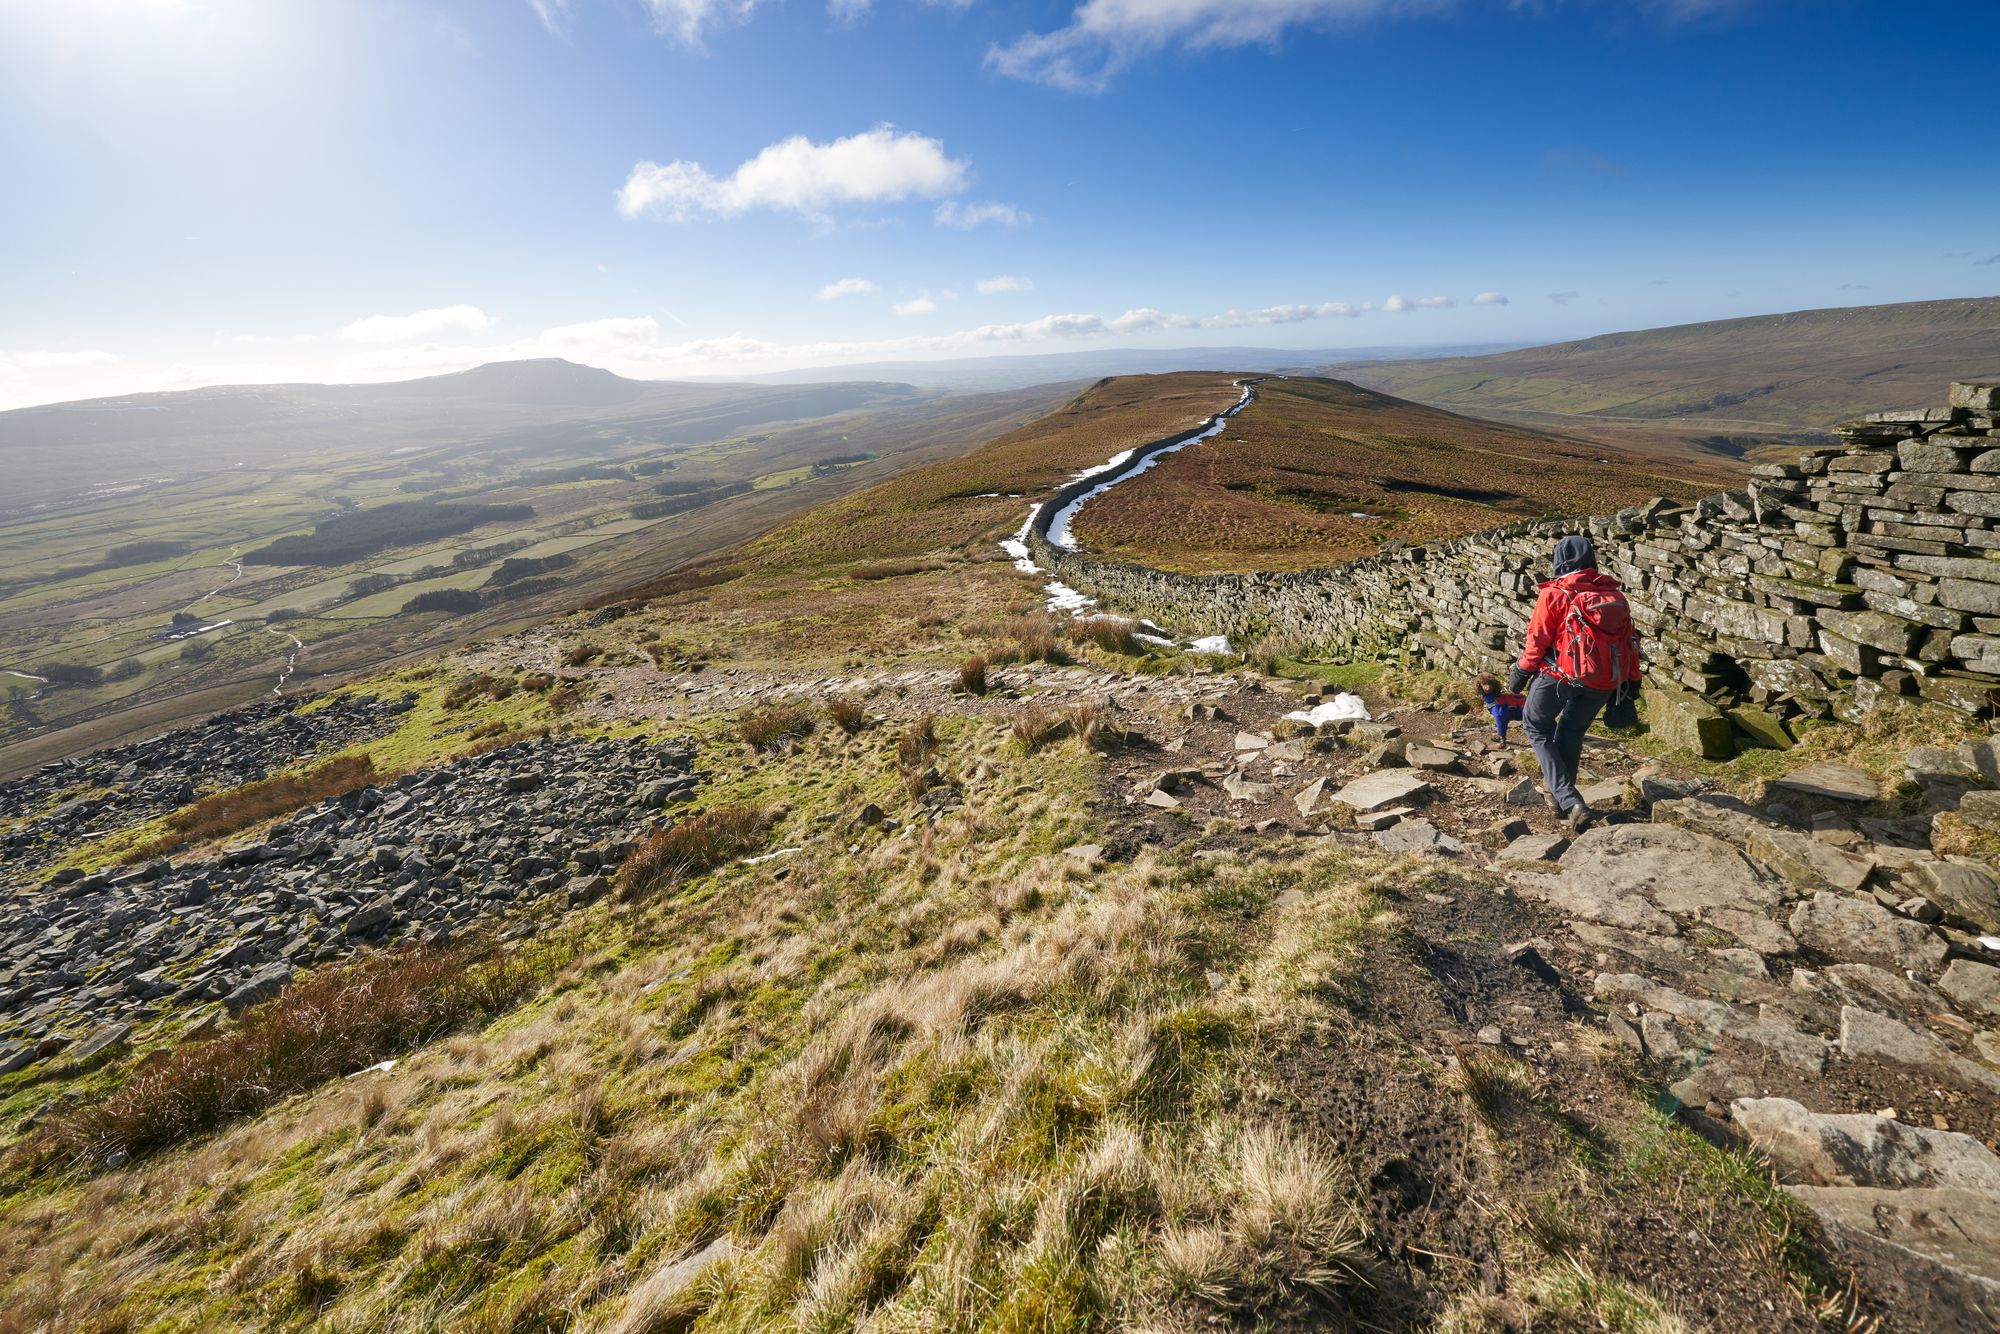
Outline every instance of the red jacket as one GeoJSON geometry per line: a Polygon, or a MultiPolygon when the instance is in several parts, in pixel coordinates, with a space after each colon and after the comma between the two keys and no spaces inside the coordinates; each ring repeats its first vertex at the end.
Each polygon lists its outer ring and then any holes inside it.
{"type": "MultiPolygon", "coordinates": [[[[1571,592],[1582,590],[1616,595],[1623,601],[1622,585],[1615,579],[1594,568],[1585,568],[1542,584],[1518,665],[1525,672],[1546,672],[1561,679],[1561,673],[1554,668],[1556,640],[1568,610],[1571,592]]],[[[1625,681],[1637,681],[1642,676],[1636,635],[1628,626],[1625,681]]]]}

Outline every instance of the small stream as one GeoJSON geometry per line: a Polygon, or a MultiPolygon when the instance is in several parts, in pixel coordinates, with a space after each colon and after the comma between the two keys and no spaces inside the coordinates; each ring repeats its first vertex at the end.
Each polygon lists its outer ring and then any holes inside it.
{"type": "Polygon", "coordinates": [[[306,647],[304,641],[287,631],[271,626],[265,626],[266,632],[290,639],[292,648],[273,688],[273,695],[281,695],[286,682],[296,671],[298,658],[306,647]]]}

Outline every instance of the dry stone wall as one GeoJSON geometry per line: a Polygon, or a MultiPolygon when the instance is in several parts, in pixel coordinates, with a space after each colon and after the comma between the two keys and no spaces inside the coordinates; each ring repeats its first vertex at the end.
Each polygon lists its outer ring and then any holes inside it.
{"type": "Polygon", "coordinates": [[[1748,486],[1679,508],[1659,499],[1610,516],[1525,522],[1447,542],[1390,548],[1344,565],[1296,572],[1192,576],[1097,559],[1047,541],[1047,518],[1108,475],[1065,486],[1041,507],[1027,537],[1035,559],[1065,583],[1112,604],[1179,627],[1228,633],[1239,644],[1265,635],[1319,656],[1394,658],[1459,673],[1499,669],[1517,652],[1555,537],[1581,531],[1594,539],[1601,564],[1628,588],[1648,663],[1649,717],[1687,731],[1686,742],[1715,756],[1756,742],[1783,744],[1787,720],[1803,715],[1856,717],[1895,696],[1920,696],[1975,714],[1992,711],[2000,692],[2000,381],[1954,384],[1946,407],[1877,413],[1840,429],[1842,444],[1806,450],[1795,464],[1760,465],[1748,486]]]}

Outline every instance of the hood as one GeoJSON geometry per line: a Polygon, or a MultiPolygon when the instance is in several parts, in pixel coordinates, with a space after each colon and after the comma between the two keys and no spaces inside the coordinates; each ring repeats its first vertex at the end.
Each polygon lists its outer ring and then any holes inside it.
{"type": "Polygon", "coordinates": [[[1569,590],[1587,589],[1604,592],[1623,591],[1622,583],[1612,576],[1592,567],[1586,567],[1549,581],[1544,585],[1553,584],[1569,590]]]}
{"type": "Polygon", "coordinates": [[[1579,535],[1569,535],[1558,540],[1554,548],[1552,563],[1552,576],[1558,579],[1583,569],[1594,569],[1597,564],[1596,554],[1589,538],[1579,535]]]}

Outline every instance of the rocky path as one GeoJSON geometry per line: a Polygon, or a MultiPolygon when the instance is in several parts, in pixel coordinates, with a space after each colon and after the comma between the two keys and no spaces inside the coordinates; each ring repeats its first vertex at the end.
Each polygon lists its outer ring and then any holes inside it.
{"type": "MultiPolygon", "coordinates": [[[[1374,719],[1312,731],[1283,717],[1298,701],[1250,690],[1194,714],[1159,753],[1126,752],[1113,765],[1129,785],[1108,801],[1121,815],[1108,856],[1214,829],[1244,850],[1286,835],[1361,841],[1464,869],[1473,884],[1408,905],[1425,972],[1446,997],[1451,1021],[1427,1042],[1442,1061],[1462,1042],[1506,1049],[1558,1078],[1575,1055],[1565,1019],[1580,1010],[1624,1042],[1669,1091],[1682,1116],[1717,1139],[1753,1142],[1835,1238],[1913,1313],[1910,1329],[1989,1329],[2000,1323],[2000,1034],[2000,883],[1988,865],[1929,848],[1930,813],[1880,819],[1875,782],[1860,771],[1824,764],[1792,774],[1749,803],[1664,774],[1603,743],[1587,754],[1591,800],[1610,817],[1572,841],[1542,800],[1525,750],[1502,746],[1448,714],[1391,708],[1374,719]]],[[[1916,753],[1910,773],[1939,801],[1984,820],[2000,749],[1981,739],[1949,753],[1916,753]]]]}

